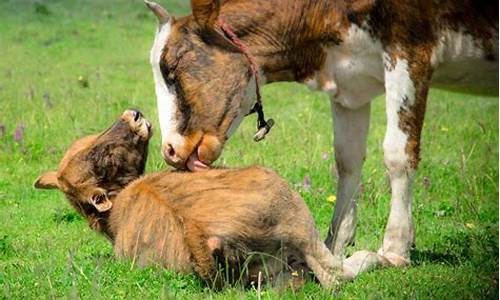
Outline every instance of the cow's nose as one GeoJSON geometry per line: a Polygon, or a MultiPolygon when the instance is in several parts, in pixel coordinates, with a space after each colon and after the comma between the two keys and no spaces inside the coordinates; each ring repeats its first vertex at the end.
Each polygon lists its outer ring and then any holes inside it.
{"type": "Polygon", "coordinates": [[[163,149],[162,153],[164,158],[168,164],[177,168],[180,168],[184,166],[184,161],[177,153],[173,145],[169,143],[165,143],[163,147],[163,149]]]}

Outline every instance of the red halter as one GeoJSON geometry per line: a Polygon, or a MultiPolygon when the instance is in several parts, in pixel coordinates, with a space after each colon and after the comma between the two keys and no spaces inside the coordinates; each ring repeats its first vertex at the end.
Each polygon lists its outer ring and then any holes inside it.
{"type": "Polygon", "coordinates": [[[272,119],[265,120],[260,89],[260,79],[259,68],[256,62],[254,57],[250,53],[248,47],[242,42],[234,32],[230,26],[226,23],[224,18],[220,18],[218,21],[218,26],[221,30],[226,36],[241,52],[246,58],[249,63],[249,69],[251,73],[255,78],[256,95],[257,97],[255,105],[247,115],[257,112],[258,116],[257,123],[257,127],[258,131],[254,136],[254,141],[258,142],[265,138],[266,135],[270,130],[274,124],[274,120],[272,119]]]}

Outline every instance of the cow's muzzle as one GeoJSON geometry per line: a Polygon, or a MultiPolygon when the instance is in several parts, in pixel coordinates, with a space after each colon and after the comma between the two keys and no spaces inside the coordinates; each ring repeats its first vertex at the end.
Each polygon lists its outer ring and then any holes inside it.
{"type": "Polygon", "coordinates": [[[163,157],[168,164],[178,169],[187,169],[193,171],[200,171],[209,169],[209,166],[219,157],[223,147],[223,143],[220,139],[213,135],[207,134],[195,134],[188,137],[176,138],[175,141],[167,138],[163,141],[162,148],[162,153],[163,157]]]}

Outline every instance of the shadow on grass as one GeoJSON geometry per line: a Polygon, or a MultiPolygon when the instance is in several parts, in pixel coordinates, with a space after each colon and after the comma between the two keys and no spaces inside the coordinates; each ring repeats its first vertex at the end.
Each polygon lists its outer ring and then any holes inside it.
{"type": "Polygon", "coordinates": [[[454,254],[440,252],[429,250],[421,250],[415,249],[410,252],[411,257],[412,265],[418,266],[427,263],[443,263],[451,265],[459,265],[462,258],[461,258],[454,254]]]}
{"type": "Polygon", "coordinates": [[[494,225],[492,226],[486,226],[472,230],[467,230],[461,229],[454,231],[442,232],[430,247],[426,249],[415,249],[411,251],[411,258],[414,265],[421,265],[425,263],[442,263],[455,266],[460,265],[466,262],[471,262],[477,266],[481,266],[481,269],[485,270],[485,265],[491,271],[495,271],[498,264],[498,228],[494,225]]]}

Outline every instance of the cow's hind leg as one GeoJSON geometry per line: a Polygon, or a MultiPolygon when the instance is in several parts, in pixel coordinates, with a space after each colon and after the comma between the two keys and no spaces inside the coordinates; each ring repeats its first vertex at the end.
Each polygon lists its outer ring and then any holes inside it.
{"type": "Polygon", "coordinates": [[[366,139],[369,127],[370,111],[370,102],[357,109],[352,109],[346,108],[332,99],[332,108],[334,123],[334,146],[336,162],[338,172],[337,199],[335,210],[325,243],[337,257],[343,257],[345,246],[354,241],[356,225],[356,206],[355,199],[356,193],[359,189],[359,181],[364,158],[366,151],[366,139]]]}
{"type": "Polygon", "coordinates": [[[387,55],[385,76],[386,86],[386,99],[387,129],[384,141],[384,161],[389,174],[391,187],[391,208],[382,246],[378,253],[383,256],[394,266],[408,265],[410,261],[410,249],[414,240],[414,231],[411,212],[412,200],[412,183],[414,174],[419,161],[420,138],[424,117],[427,95],[431,74],[431,70],[423,53],[415,53],[407,56],[412,61],[392,55],[387,55]]]}

